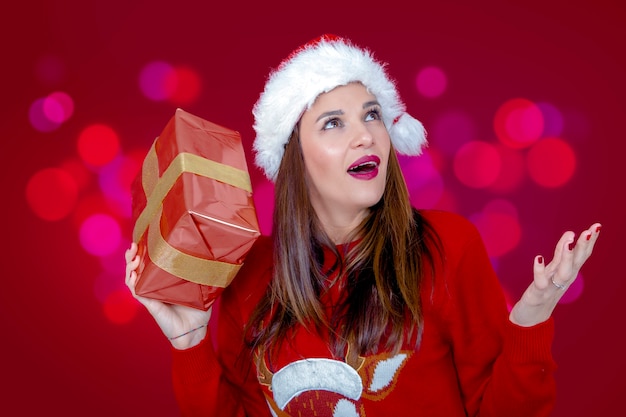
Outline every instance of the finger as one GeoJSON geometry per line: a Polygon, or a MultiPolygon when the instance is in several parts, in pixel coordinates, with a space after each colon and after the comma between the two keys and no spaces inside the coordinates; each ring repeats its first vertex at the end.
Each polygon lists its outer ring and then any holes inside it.
{"type": "Polygon", "coordinates": [[[126,284],[128,288],[129,288],[133,296],[136,297],[136,295],[135,291],[137,275],[135,271],[131,271],[127,279],[126,280],[126,284]]]}
{"type": "Polygon", "coordinates": [[[134,242],[132,242],[130,247],[125,252],[125,260],[127,263],[131,261],[135,256],[137,252],[137,244],[134,242]]]}
{"type": "Polygon", "coordinates": [[[566,253],[569,248],[569,246],[574,240],[575,234],[571,231],[566,231],[561,237],[557,243],[555,247],[554,256],[552,262],[559,264],[564,253],[566,253]]]}
{"type": "Polygon", "coordinates": [[[563,234],[557,243],[555,247],[553,258],[546,266],[546,275],[551,278],[557,271],[562,263],[562,259],[565,253],[569,250],[569,246],[573,241],[575,236],[573,232],[569,231],[563,234]]]}
{"type": "Polygon", "coordinates": [[[602,227],[600,223],[595,223],[588,229],[581,233],[576,245],[574,262],[576,267],[580,268],[584,263],[590,256],[592,252],[596,242],[598,238],[602,227]]]}
{"type": "Polygon", "coordinates": [[[153,304],[158,304],[153,300],[136,294],[136,287],[138,276],[135,271],[131,271],[126,281],[126,284],[130,291],[133,297],[147,308],[150,310],[153,304]]]}
{"type": "Polygon", "coordinates": [[[126,267],[125,280],[127,284],[130,277],[133,272],[136,274],[136,270],[139,265],[140,261],[140,260],[139,256],[135,256],[135,258],[131,261],[126,264],[126,267]]]}
{"type": "Polygon", "coordinates": [[[544,258],[540,255],[535,257],[533,268],[533,274],[535,283],[539,288],[544,289],[548,286],[549,281],[549,277],[546,273],[546,267],[544,258]]]}
{"type": "Polygon", "coordinates": [[[126,268],[125,277],[125,283],[128,287],[130,285],[130,281],[131,275],[134,270],[130,268],[128,264],[127,264],[126,268]]]}
{"type": "Polygon", "coordinates": [[[555,256],[553,260],[550,264],[550,272],[549,276],[552,283],[557,289],[564,289],[574,277],[572,275],[574,258],[574,240],[575,236],[573,232],[569,231],[563,234],[555,249],[555,256]]]}
{"type": "Polygon", "coordinates": [[[564,285],[568,286],[575,280],[583,264],[590,256],[601,229],[601,224],[595,223],[588,229],[582,232],[574,245],[573,241],[568,247],[568,250],[563,252],[563,260],[559,263],[555,280],[557,280],[556,286],[564,285]]]}

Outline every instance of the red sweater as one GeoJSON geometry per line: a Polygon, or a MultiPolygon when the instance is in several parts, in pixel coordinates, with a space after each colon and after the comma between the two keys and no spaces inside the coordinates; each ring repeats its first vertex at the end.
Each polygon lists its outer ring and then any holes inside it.
{"type": "Polygon", "coordinates": [[[173,350],[173,379],[175,392],[183,417],[215,416],[400,416],[457,417],[468,416],[495,417],[534,417],[549,416],[555,399],[554,364],[551,353],[553,319],[525,329],[510,322],[504,296],[478,233],[472,224],[460,216],[438,211],[423,211],[423,215],[437,232],[443,244],[444,259],[433,282],[424,282],[422,295],[424,322],[423,338],[418,350],[406,345],[398,354],[383,353],[359,358],[358,362],[349,364],[342,358],[332,357],[325,337],[295,326],[293,343],[285,343],[272,369],[257,369],[242,343],[243,329],[254,307],[266,289],[271,276],[272,247],[270,238],[261,238],[247,257],[245,265],[214,307],[210,335],[201,344],[186,350],[173,350]]]}

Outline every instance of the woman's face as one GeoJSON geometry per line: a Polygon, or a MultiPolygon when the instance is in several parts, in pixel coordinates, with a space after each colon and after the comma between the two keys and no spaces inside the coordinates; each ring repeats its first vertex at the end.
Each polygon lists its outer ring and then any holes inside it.
{"type": "Polygon", "coordinates": [[[303,114],[299,126],[300,138],[311,201],[316,212],[323,224],[334,226],[357,226],[368,212],[370,207],[377,203],[381,198],[385,189],[388,159],[390,151],[390,138],[382,119],[381,108],[375,98],[361,83],[352,83],[334,89],[319,96],[309,110],[303,114]]]}

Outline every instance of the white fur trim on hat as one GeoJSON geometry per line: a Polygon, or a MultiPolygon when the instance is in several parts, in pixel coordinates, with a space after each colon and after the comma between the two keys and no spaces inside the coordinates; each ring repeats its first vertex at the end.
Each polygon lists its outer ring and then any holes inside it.
{"type": "Polygon", "coordinates": [[[285,147],[295,126],[304,111],[310,108],[318,96],[335,88],[353,82],[360,82],[375,96],[382,108],[383,120],[389,132],[393,146],[399,153],[407,155],[419,155],[426,144],[426,135],[422,124],[405,112],[405,105],[401,100],[394,84],[385,71],[384,64],[375,60],[370,51],[355,46],[348,40],[331,36],[323,36],[318,39],[305,45],[293,53],[270,75],[263,91],[253,109],[256,137],[253,145],[256,165],[263,170],[268,179],[274,181],[277,175],[285,147]]]}

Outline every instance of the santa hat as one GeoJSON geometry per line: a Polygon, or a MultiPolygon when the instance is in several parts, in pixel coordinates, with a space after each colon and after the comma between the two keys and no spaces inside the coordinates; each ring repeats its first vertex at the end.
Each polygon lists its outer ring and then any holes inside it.
{"type": "Polygon", "coordinates": [[[426,144],[425,132],[422,124],[407,113],[394,84],[385,71],[385,64],[375,60],[370,51],[356,46],[346,39],[331,35],[324,35],[299,48],[289,55],[269,77],[264,89],[253,109],[256,138],[253,145],[256,165],[263,170],[268,179],[274,181],[277,175],[285,147],[295,126],[305,110],[309,109],[319,95],[352,82],[360,82],[374,95],[381,106],[383,119],[394,147],[399,153],[407,155],[419,155],[426,144]]]}

